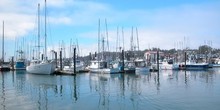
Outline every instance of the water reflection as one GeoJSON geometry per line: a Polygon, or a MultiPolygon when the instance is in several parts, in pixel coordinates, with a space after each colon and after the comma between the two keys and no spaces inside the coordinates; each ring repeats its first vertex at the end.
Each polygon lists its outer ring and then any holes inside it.
{"type": "Polygon", "coordinates": [[[0,102],[2,110],[7,109],[99,109],[103,110],[108,109],[124,109],[128,110],[143,109],[189,109],[188,106],[192,107],[192,109],[201,109],[193,105],[194,102],[187,100],[191,97],[193,101],[198,100],[197,102],[204,103],[208,101],[214,101],[219,103],[220,95],[216,94],[220,88],[220,75],[217,70],[199,71],[174,71],[169,70],[165,71],[160,71],[160,73],[155,72],[143,74],[89,74],[85,73],[74,76],[39,75],[28,74],[24,71],[20,71],[1,73],[0,78],[0,102]],[[200,97],[212,97],[210,98],[202,99],[200,97]],[[187,108],[180,108],[185,107],[187,108]]]}
{"type": "Polygon", "coordinates": [[[5,93],[5,86],[4,77],[4,73],[1,73],[1,81],[2,79],[1,86],[1,100],[2,102],[1,103],[3,110],[7,109],[6,108],[5,101],[6,100],[5,93]]]}

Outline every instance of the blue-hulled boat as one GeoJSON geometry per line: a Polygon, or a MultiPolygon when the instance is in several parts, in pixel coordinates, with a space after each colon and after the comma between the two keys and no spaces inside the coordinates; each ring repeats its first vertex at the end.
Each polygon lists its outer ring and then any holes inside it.
{"type": "Polygon", "coordinates": [[[25,61],[21,59],[21,60],[16,61],[14,67],[15,70],[25,70],[26,68],[25,61]]]}
{"type": "Polygon", "coordinates": [[[25,70],[26,69],[26,65],[25,60],[23,54],[24,52],[22,50],[18,50],[17,53],[18,53],[18,57],[15,62],[14,65],[14,69],[17,70],[25,70]]]}
{"type": "Polygon", "coordinates": [[[199,63],[187,62],[185,67],[185,64],[180,64],[179,68],[180,66],[180,69],[193,70],[205,70],[209,68],[209,64],[207,63],[199,63]]]}

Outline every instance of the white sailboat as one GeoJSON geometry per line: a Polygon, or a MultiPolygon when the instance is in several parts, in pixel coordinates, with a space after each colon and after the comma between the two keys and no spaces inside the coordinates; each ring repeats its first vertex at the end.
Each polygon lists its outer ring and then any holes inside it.
{"type": "Polygon", "coordinates": [[[90,72],[93,73],[105,73],[110,74],[119,73],[119,68],[116,68],[112,66],[108,67],[107,65],[109,64],[107,62],[102,60],[101,61],[93,60],[95,61],[91,61],[91,63],[89,67],[90,72]]]}
{"type": "Polygon", "coordinates": [[[0,71],[9,71],[10,70],[10,66],[9,63],[4,61],[4,20],[3,22],[3,26],[2,39],[2,59],[0,59],[0,71]]]}
{"type": "MultiPolygon", "coordinates": [[[[84,62],[79,60],[76,60],[76,67],[75,65],[76,69],[76,72],[86,71],[85,70],[84,62]]],[[[63,70],[66,71],[68,71],[73,72],[74,70],[74,62],[72,61],[69,66],[64,66],[63,70]]]]}
{"type": "MultiPolygon", "coordinates": [[[[98,52],[97,56],[98,56],[96,60],[90,62],[90,65],[88,67],[91,73],[105,73],[110,74],[117,73],[119,72],[119,68],[114,68],[112,64],[110,64],[110,61],[106,60],[104,57],[104,38],[103,36],[102,43],[102,55],[101,59],[99,56],[100,50],[100,19],[99,21],[98,36],[98,52]]],[[[106,29],[107,31],[107,27],[106,25],[106,29]]],[[[107,36],[108,38],[108,35],[107,36]]]]}
{"type": "MultiPolygon", "coordinates": [[[[26,69],[28,73],[39,74],[50,74],[54,73],[56,65],[55,66],[54,62],[50,61],[50,63],[47,59],[47,53],[46,55],[47,51],[46,38],[47,37],[46,30],[46,0],[45,1],[45,56],[43,61],[37,60],[32,60],[29,66],[28,65],[26,69]]],[[[40,35],[39,22],[40,18],[39,20],[39,11],[40,5],[38,4],[38,41],[39,39],[40,35]]],[[[38,51],[40,50],[39,47],[40,49],[39,44],[40,46],[39,40],[38,42],[38,51]]]]}

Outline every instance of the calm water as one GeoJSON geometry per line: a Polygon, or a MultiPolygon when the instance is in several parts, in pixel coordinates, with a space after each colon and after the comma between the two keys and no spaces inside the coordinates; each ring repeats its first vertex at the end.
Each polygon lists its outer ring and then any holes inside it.
{"type": "Polygon", "coordinates": [[[208,109],[215,110],[220,110],[220,69],[213,69],[215,70],[201,71],[161,71],[158,78],[157,73],[133,74],[116,74],[112,75],[106,74],[93,74],[85,73],[74,76],[38,75],[29,74],[24,71],[0,73],[0,110],[27,109],[43,109],[41,110],[50,109],[48,110],[58,109],[104,110],[108,109],[113,110],[144,110],[148,109],[153,110],[208,110],[208,109]]]}

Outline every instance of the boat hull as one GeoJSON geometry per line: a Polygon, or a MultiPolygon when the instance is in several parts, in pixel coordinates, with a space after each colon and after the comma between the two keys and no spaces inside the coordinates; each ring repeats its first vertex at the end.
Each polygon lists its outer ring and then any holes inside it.
{"type": "Polygon", "coordinates": [[[26,68],[25,63],[23,62],[16,62],[14,66],[14,70],[25,70],[26,68]]]}
{"type": "MultiPolygon", "coordinates": [[[[72,66],[64,66],[63,70],[65,71],[69,71],[73,72],[74,71],[74,67],[72,66]]],[[[85,71],[85,67],[83,66],[76,66],[76,72],[85,71]]]]}
{"type": "Polygon", "coordinates": [[[135,70],[136,73],[149,72],[151,70],[147,67],[136,67],[135,70]]]}
{"type": "Polygon", "coordinates": [[[28,73],[37,74],[50,74],[54,73],[55,69],[55,65],[52,63],[39,63],[41,64],[37,64],[28,66],[27,67],[26,69],[28,73]]]}
{"type": "Polygon", "coordinates": [[[207,65],[186,65],[186,70],[204,70],[209,68],[209,66],[207,65]]]}
{"type": "Polygon", "coordinates": [[[90,72],[93,73],[101,73],[112,74],[119,73],[119,69],[117,68],[108,68],[100,69],[94,68],[90,68],[90,72]]]}
{"type": "Polygon", "coordinates": [[[177,64],[161,64],[160,67],[161,70],[178,70],[179,69],[179,65],[177,64]]]}
{"type": "Polygon", "coordinates": [[[0,71],[10,71],[10,67],[0,67],[0,71]]]}
{"type": "Polygon", "coordinates": [[[10,71],[10,67],[9,64],[4,64],[0,66],[0,71],[10,71]]]}
{"type": "Polygon", "coordinates": [[[186,64],[186,66],[184,65],[180,65],[180,69],[193,70],[205,70],[209,68],[209,65],[205,63],[196,63],[194,64],[186,64]]]}

